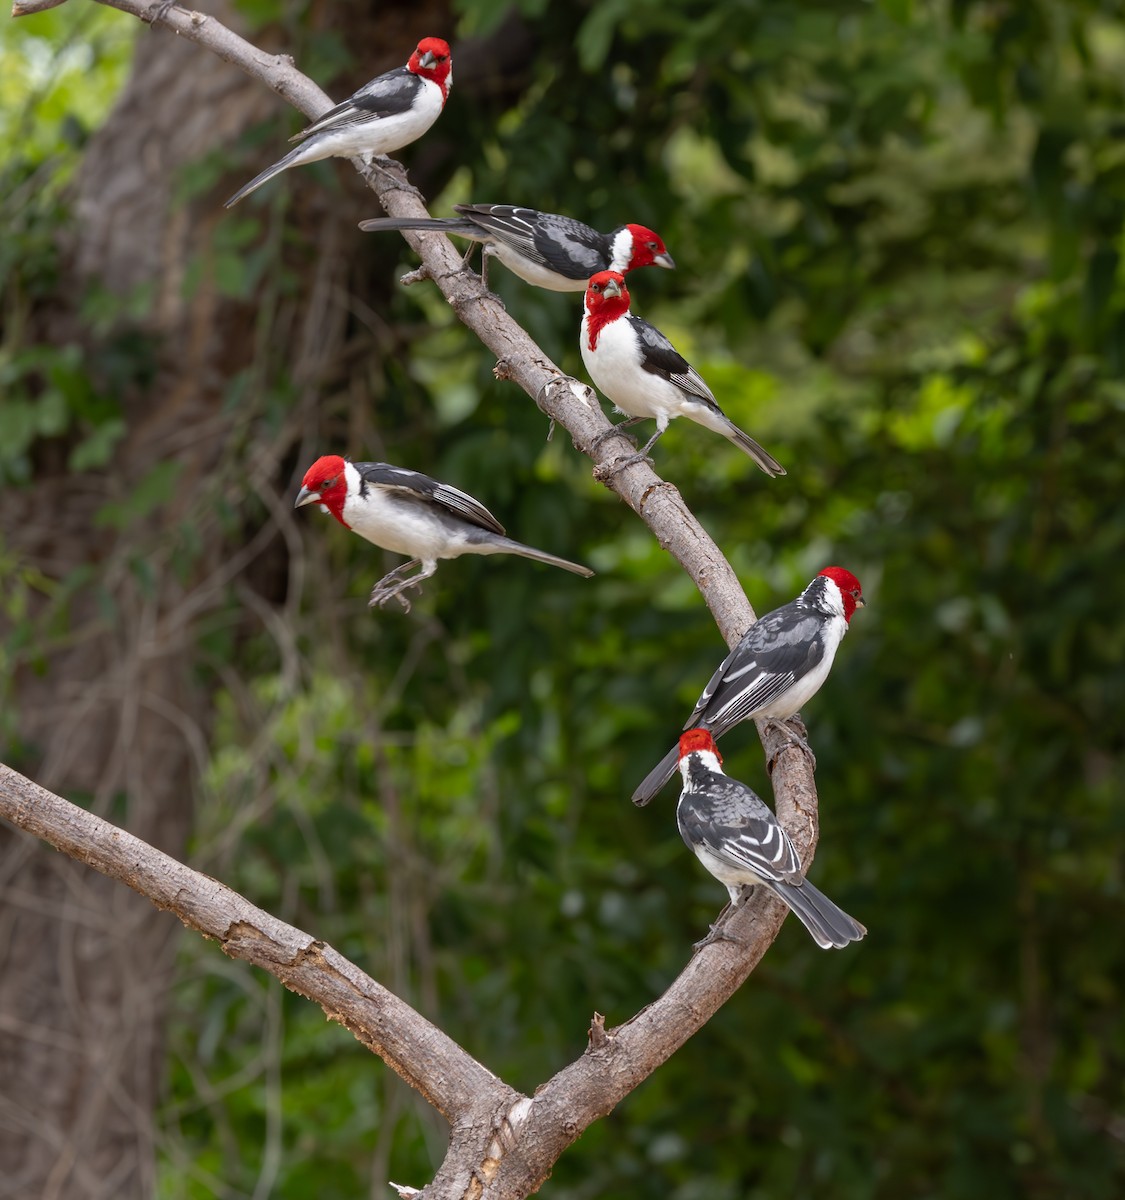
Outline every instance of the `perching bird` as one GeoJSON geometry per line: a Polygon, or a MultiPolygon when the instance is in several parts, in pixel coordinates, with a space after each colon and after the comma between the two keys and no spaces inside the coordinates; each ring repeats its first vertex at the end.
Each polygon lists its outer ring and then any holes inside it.
{"type": "Polygon", "coordinates": [[[383,549],[411,556],[410,560],[380,580],[371,593],[369,606],[382,605],[396,596],[408,612],[411,604],[402,593],[434,574],[438,560],[469,554],[510,553],[590,577],[593,570],[509,539],[498,520],[478,501],[458,489],[417,472],[379,462],[350,462],[337,455],[320,457],[305,473],[294,507],[315,503],[346,527],[383,549]],[[422,570],[406,579],[406,573],[419,565],[422,570]]]}
{"type": "MultiPolygon", "coordinates": [[[[841,948],[864,937],[866,928],[847,914],[804,878],[798,851],[770,809],[749,786],[724,774],[720,756],[710,733],[704,729],[691,729],[680,736],[678,753],[683,786],[677,809],[677,824],[683,840],[709,872],[727,887],[732,907],[738,907],[746,895],[745,886],[762,884],[784,902],[798,917],[821,948],[841,948]]],[[[704,943],[722,937],[717,923],[704,943]]]]}
{"type": "Polygon", "coordinates": [[[372,157],[392,153],[421,137],[435,122],[445,105],[452,81],[451,53],[448,44],[440,38],[428,37],[421,40],[405,66],[380,75],[290,139],[303,143],[241,188],[224,205],[228,208],[281,172],[293,167],[332,157],[372,157]]]}
{"type": "Polygon", "coordinates": [[[591,275],[609,269],[623,273],[649,265],[672,269],[675,265],[661,238],[649,228],[634,224],[622,225],[606,235],[570,217],[509,205],[476,204],[453,206],[458,218],[376,218],[359,223],[363,231],[408,230],[442,232],[483,244],[481,279],[486,287],[488,258],[494,256],[522,280],[544,289],[561,292],[584,291],[591,275]]]}
{"type": "Polygon", "coordinates": [[[643,459],[674,418],[682,415],[725,437],[753,459],[766,475],[786,475],[785,468],[725,415],[704,380],[658,329],[629,312],[630,296],[620,271],[603,271],[591,277],[586,291],[580,343],[583,360],[593,382],[629,419],[614,427],[619,430],[651,417],[656,420],[656,431],[642,449],[616,466],[615,471],[643,459]]]}
{"type": "MultiPolygon", "coordinates": [[[[827,680],[838,647],[857,608],[865,605],[860,582],[849,570],[831,565],[820,572],[796,599],[769,612],[755,622],[719,666],[699,698],[683,728],[701,727],[719,738],[740,721],[768,718],[781,722],[796,714],[827,680]]],[[[679,755],[678,747],[673,747],[635,790],[632,799],[639,807],[648,804],[674,774],[679,755]]]]}

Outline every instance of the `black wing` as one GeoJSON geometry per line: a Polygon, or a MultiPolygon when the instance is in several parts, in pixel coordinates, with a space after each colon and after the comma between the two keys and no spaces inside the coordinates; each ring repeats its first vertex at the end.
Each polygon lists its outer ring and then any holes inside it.
{"type": "Polygon", "coordinates": [[[385,117],[403,113],[411,107],[424,81],[403,66],[378,77],[362,87],[346,100],[323,114],[307,127],[292,137],[290,141],[298,141],[330,128],[336,128],[375,117],[385,117]]]}
{"type": "Polygon", "coordinates": [[[630,313],[628,318],[638,336],[642,352],[642,369],[670,381],[691,397],[721,413],[716,400],[705,382],[698,373],[675,348],[666,336],[648,322],[630,313]]]}
{"type": "Polygon", "coordinates": [[[677,809],[677,818],[683,838],[691,845],[701,845],[718,857],[775,882],[800,883],[802,879],[800,858],[794,845],[769,808],[747,785],[719,773],[705,772],[708,778],[702,791],[684,791],[677,809]]]}
{"type": "Polygon", "coordinates": [[[468,217],[530,260],[570,279],[586,279],[609,266],[609,242],[606,236],[579,221],[567,217],[518,206],[482,205],[455,205],[453,210],[468,217]]]}
{"type": "Polygon", "coordinates": [[[456,488],[418,472],[379,462],[358,462],[352,464],[359,473],[365,485],[372,485],[397,491],[440,506],[482,528],[503,536],[507,532],[496,518],[476,499],[456,488]]]}
{"type": "Polygon", "coordinates": [[[822,617],[794,601],[766,614],[752,626],[719,666],[703,691],[692,714],[684,725],[685,729],[704,723],[716,736],[720,736],[748,715],[771,703],[795,682],[817,666],[823,658],[822,617]]]}

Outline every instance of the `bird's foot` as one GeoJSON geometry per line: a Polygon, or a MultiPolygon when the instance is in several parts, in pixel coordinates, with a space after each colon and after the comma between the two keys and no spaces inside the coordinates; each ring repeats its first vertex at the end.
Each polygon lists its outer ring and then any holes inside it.
{"type": "Polygon", "coordinates": [[[693,949],[698,952],[712,944],[725,941],[738,945],[743,945],[742,940],[724,931],[723,926],[726,922],[721,918],[709,926],[709,933],[703,938],[693,943],[693,949]]]}
{"type": "Polygon", "coordinates": [[[405,175],[405,169],[402,164],[385,155],[378,155],[370,157],[368,164],[370,170],[378,172],[386,179],[390,190],[400,191],[414,196],[420,199],[424,199],[420,190],[408,182],[405,175]]]}
{"type": "Polygon", "coordinates": [[[368,601],[368,607],[384,607],[391,599],[397,599],[402,605],[405,613],[411,612],[411,602],[405,594],[408,589],[421,586],[422,581],[430,576],[428,574],[418,575],[408,578],[403,577],[406,571],[419,564],[413,560],[383,577],[373,588],[368,601]]]}
{"type": "Polygon", "coordinates": [[[162,0],[150,13],[148,17],[148,21],[150,28],[163,21],[171,9],[177,6],[177,0],[162,0]]]}
{"type": "MultiPolygon", "coordinates": [[[[807,730],[801,721],[799,715],[795,715],[785,721],[775,718],[769,718],[765,724],[780,730],[784,736],[787,744],[793,744],[800,748],[807,757],[814,773],[816,769],[816,758],[806,739],[807,730]]],[[[771,757],[767,764],[768,773],[772,776],[780,751],[771,757]]]]}
{"type": "Polygon", "coordinates": [[[589,449],[589,454],[593,455],[604,441],[616,436],[621,436],[635,447],[637,443],[635,439],[625,434],[623,430],[628,424],[628,422],[622,422],[604,431],[596,436],[589,449]]]}
{"type": "Polygon", "coordinates": [[[595,466],[592,473],[594,478],[600,482],[604,482],[631,466],[644,462],[652,463],[652,459],[646,454],[642,452],[622,458],[617,459],[607,464],[599,464],[595,466]]]}

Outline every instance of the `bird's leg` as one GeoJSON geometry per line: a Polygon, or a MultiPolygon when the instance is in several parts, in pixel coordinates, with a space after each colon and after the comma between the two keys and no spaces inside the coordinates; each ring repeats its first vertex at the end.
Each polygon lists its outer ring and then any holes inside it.
{"type": "Polygon", "coordinates": [[[386,155],[377,155],[373,156],[363,155],[370,170],[376,171],[383,175],[393,190],[397,190],[412,194],[420,199],[424,199],[420,190],[406,181],[405,176],[405,170],[400,163],[386,155]],[[395,173],[395,169],[403,174],[395,173]]]}
{"type": "Polygon", "coordinates": [[[599,481],[604,481],[631,466],[644,461],[649,461],[648,452],[663,433],[663,429],[658,429],[646,444],[635,454],[616,460],[611,464],[604,466],[600,465],[595,468],[594,475],[599,481]]]}
{"type": "MultiPolygon", "coordinates": [[[[816,768],[816,758],[804,735],[807,732],[797,713],[785,721],[775,718],[768,718],[765,723],[780,730],[788,743],[797,745],[808,758],[814,772],[816,768]],[[790,722],[795,721],[801,732],[797,731],[790,722]]],[[[778,756],[774,755],[767,765],[768,772],[772,775],[778,756]]]]}
{"type": "Polygon", "coordinates": [[[645,418],[638,417],[632,417],[618,423],[613,424],[611,428],[598,435],[594,440],[590,447],[589,453],[593,454],[601,444],[604,441],[618,434],[622,431],[635,425],[645,418]]]}
{"type": "Polygon", "coordinates": [[[173,8],[177,6],[177,0],[163,0],[155,9],[151,11],[148,17],[148,21],[150,28],[167,17],[168,12],[173,8]]]}
{"type": "Polygon", "coordinates": [[[734,912],[741,908],[753,891],[753,885],[744,884],[740,886],[737,898],[732,898],[720,913],[715,922],[710,925],[708,935],[693,944],[693,948],[698,951],[713,943],[721,941],[728,941],[739,945],[743,944],[742,940],[725,932],[725,926],[734,912]]]}
{"type": "Polygon", "coordinates": [[[397,598],[403,606],[405,612],[410,612],[411,604],[403,593],[409,588],[419,586],[423,581],[433,575],[436,569],[436,562],[425,566],[420,559],[411,559],[382,578],[374,587],[369,598],[369,607],[384,606],[390,599],[397,598]],[[422,567],[419,573],[407,579],[402,577],[414,567],[422,567]]]}

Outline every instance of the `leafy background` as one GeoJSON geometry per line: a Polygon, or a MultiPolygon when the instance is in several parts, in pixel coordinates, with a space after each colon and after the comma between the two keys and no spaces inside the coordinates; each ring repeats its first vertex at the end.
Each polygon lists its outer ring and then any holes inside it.
{"type": "MultiPolygon", "coordinates": [[[[1125,681],[1120,562],[1125,519],[1125,16],[1119,3],[1080,0],[540,3],[515,6],[534,47],[517,93],[450,102],[426,159],[435,213],[462,199],[526,203],[609,227],[633,219],[660,230],[680,268],[633,277],[634,304],[692,358],[732,414],[791,469],[772,483],[706,432],[679,422],[657,446],[656,461],[731,557],[759,613],[787,600],[828,561],[854,569],[869,597],[809,718],[824,824],[814,879],[872,931],[860,947],[826,955],[790,921],[756,974],[706,1029],[562,1159],[543,1194],[729,1200],[810,1192],[833,1197],[1114,1197],[1125,1187],[1125,1052],[1121,765],[1125,681]]],[[[525,398],[491,379],[491,361],[427,287],[393,287],[411,254],[396,238],[355,235],[348,359],[308,384],[277,351],[313,264],[306,226],[286,224],[290,193],[360,185],[319,167],[271,186],[215,227],[209,247],[221,287],[257,314],[257,354],[226,386],[240,432],[202,501],[247,538],[272,518],[242,471],[252,455],[284,498],[314,454],[332,449],[414,465],[480,495],[518,537],[596,566],[590,583],[508,560],[445,564],[409,617],[365,610],[382,556],[312,513],[251,587],[269,616],[248,629],[245,586],[197,633],[196,672],[214,698],[189,860],[356,959],[519,1089],[530,1089],[582,1050],[592,1010],[623,1021],[670,982],[724,897],[678,843],[671,790],[644,812],[627,803],[631,788],[670,740],[724,649],[697,595],[659,547],[525,398]]],[[[383,1196],[387,1177],[421,1185],[443,1154],[444,1132],[418,1099],[316,1009],[194,938],[183,939],[158,1125],[161,1198],[383,1196]]],[[[75,157],[120,88],[136,30],[120,15],[74,5],[0,28],[3,326],[0,467],[9,487],[32,487],[43,439],[64,439],[75,472],[108,465],[124,426],[113,381],[145,376],[154,348],[115,327],[94,361],[26,338],[23,319],[52,287],[75,157]]],[[[5,677],[65,635],[66,595],[96,579],[46,579],[2,544],[5,677]],[[48,618],[30,616],[29,595],[51,594],[48,618]]],[[[243,18],[282,35],[303,69],[341,94],[368,76],[342,14],[257,0],[243,18]]],[[[495,268],[492,277],[513,315],[577,375],[577,298],[535,292],[495,268]]],[[[284,114],[176,184],[190,198],[267,162],[292,122],[284,114]]],[[[175,462],[91,519],[122,528],[167,502],[175,462]]],[[[457,0],[447,26],[456,44],[510,19],[506,2],[457,0]]],[[[728,770],[769,795],[759,746],[743,729],[725,742],[728,770]]],[[[157,569],[192,558],[191,521],[183,520],[157,569]]],[[[97,295],[85,298],[89,325],[112,324],[97,295]]],[[[142,300],[112,297],[117,318],[142,300]]]]}

